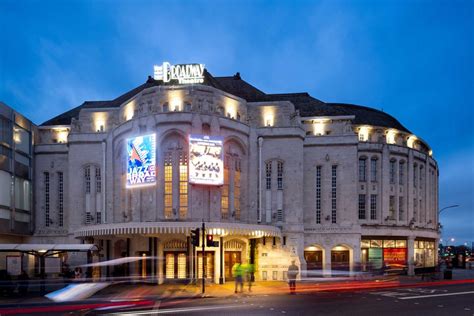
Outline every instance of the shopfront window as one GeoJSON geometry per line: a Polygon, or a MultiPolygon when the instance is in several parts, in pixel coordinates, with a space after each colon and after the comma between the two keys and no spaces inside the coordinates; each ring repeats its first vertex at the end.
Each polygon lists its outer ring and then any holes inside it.
{"type": "Polygon", "coordinates": [[[415,250],[414,248],[415,255],[415,268],[428,267],[435,267],[435,254],[436,256],[435,247],[435,242],[433,241],[419,240],[415,240],[415,250]]]}
{"type": "Polygon", "coordinates": [[[400,239],[361,239],[361,256],[362,270],[367,271],[380,269],[385,265],[394,270],[401,270],[406,267],[407,257],[407,241],[400,239]]]}

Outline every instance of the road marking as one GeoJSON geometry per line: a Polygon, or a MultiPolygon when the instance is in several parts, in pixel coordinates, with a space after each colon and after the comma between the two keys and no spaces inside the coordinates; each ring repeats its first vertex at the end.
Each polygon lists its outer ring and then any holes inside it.
{"type": "Polygon", "coordinates": [[[441,307],[439,308],[445,307],[442,305],[437,305],[437,307],[441,307]]]}
{"type": "Polygon", "coordinates": [[[128,313],[116,313],[112,315],[115,315],[129,316],[134,315],[154,315],[159,314],[178,313],[182,313],[197,312],[209,310],[230,309],[239,307],[243,307],[241,306],[236,305],[232,306],[221,306],[199,307],[182,308],[170,309],[159,310],[149,311],[141,311],[143,312],[136,311],[128,313]]]}
{"type": "Polygon", "coordinates": [[[428,298],[435,297],[450,296],[463,295],[470,294],[474,294],[474,291],[469,291],[465,292],[447,293],[441,294],[423,295],[417,296],[403,297],[399,298],[402,300],[413,299],[428,298]]]}

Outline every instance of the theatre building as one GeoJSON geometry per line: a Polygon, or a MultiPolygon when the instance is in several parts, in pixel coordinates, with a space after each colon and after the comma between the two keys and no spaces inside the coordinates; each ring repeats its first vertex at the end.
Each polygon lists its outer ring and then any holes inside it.
{"type": "MultiPolygon", "coordinates": [[[[319,269],[328,276],[334,270],[378,269],[384,264],[407,269],[411,275],[417,267],[435,266],[438,238],[438,168],[429,145],[387,113],[363,106],[324,102],[304,93],[267,94],[243,80],[240,76],[214,77],[199,64],[174,66],[165,63],[155,68],[155,75],[139,86],[112,100],[102,101],[87,101],[38,126],[34,141],[34,233],[26,239],[33,244],[94,244],[98,249],[89,260],[102,261],[128,257],[142,257],[139,261],[95,271],[99,276],[128,275],[151,278],[159,283],[201,277],[204,259],[208,281],[221,283],[232,279],[231,269],[234,263],[248,261],[256,265],[256,280],[283,280],[293,259],[305,275],[319,269]],[[203,260],[201,245],[193,245],[190,231],[201,227],[204,220],[207,234],[212,236],[215,246],[206,247],[203,260]]],[[[84,260],[83,256],[71,254],[60,258],[72,266],[84,260]]]]}

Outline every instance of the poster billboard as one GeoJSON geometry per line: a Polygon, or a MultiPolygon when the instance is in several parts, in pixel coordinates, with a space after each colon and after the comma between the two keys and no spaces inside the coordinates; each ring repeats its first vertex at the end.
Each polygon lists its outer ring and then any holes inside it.
{"type": "Polygon", "coordinates": [[[156,183],[156,135],[154,134],[139,136],[127,139],[126,143],[127,157],[127,178],[126,187],[129,188],[146,185],[152,185],[156,183]]]}
{"type": "Polygon", "coordinates": [[[189,182],[194,184],[213,185],[222,185],[224,180],[223,171],[223,137],[217,137],[198,135],[189,135],[189,151],[190,155],[189,172],[189,182]]]}
{"type": "Polygon", "coordinates": [[[383,264],[383,257],[382,248],[370,248],[368,254],[368,259],[370,264],[373,269],[378,269],[382,268],[383,264]]]}
{"type": "Polygon", "coordinates": [[[393,265],[405,265],[406,263],[406,254],[407,256],[406,248],[384,248],[383,251],[383,259],[386,264],[393,265]]]}

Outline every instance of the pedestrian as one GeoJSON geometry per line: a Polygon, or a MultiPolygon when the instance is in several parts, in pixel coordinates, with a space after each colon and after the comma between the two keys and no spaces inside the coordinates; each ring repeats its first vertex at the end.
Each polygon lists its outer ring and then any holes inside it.
{"type": "Polygon", "coordinates": [[[74,273],[74,277],[75,281],[81,281],[82,279],[82,268],[80,267],[76,267],[74,273]]]}
{"type": "Polygon", "coordinates": [[[233,267],[233,273],[235,280],[235,293],[238,293],[238,289],[240,286],[240,293],[244,292],[243,291],[243,268],[241,263],[235,263],[233,267]]]}
{"type": "Polygon", "coordinates": [[[20,282],[19,281],[18,290],[19,294],[22,296],[26,295],[27,291],[28,293],[29,281],[29,277],[25,270],[22,269],[22,271],[18,278],[20,282]]]}
{"type": "Polygon", "coordinates": [[[244,266],[245,280],[247,283],[248,287],[248,291],[251,292],[251,290],[253,279],[254,269],[254,265],[247,261],[247,262],[244,266]]]}
{"type": "Polygon", "coordinates": [[[287,274],[289,282],[290,294],[295,294],[296,286],[296,279],[299,273],[299,269],[298,266],[295,265],[295,260],[293,260],[290,266],[289,266],[287,274]]]}

